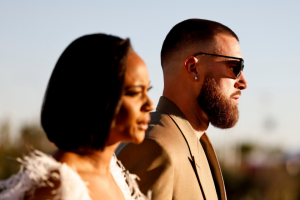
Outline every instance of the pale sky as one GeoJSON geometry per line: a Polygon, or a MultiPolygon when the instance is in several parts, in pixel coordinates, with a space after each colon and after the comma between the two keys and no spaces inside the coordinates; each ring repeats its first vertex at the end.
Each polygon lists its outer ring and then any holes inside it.
{"type": "Polygon", "coordinates": [[[210,127],[207,132],[215,146],[242,140],[266,145],[279,146],[288,151],[300,150],[300,132],[297,127],[300,122],[300,98],[299,83],[300,63],[298,57],[300,42],[299,38],[300,32],[300,1],[217,1],[194,1],[190,0],[178,1],[173,0],[147,1],[81,1],[77,0],[51,1],[23,1],[19,0],[11,1],[0,0],[0,120],[9,119],[16,128],[21,124],[38,121],[41,104],[48,79],[59,56],[70,42],[82,35],[100,32],[119,36],[123,38],[129,37],[135,50],[145,61],[148,67],[151,81],[154,87],[150,95],[156,105],[163,88],[163,80],[160,62],[160,52],[162,43],[169,30],[177,23],[189,18],[199,18],[217,21],[229,27],[238,35],[245,64],[244,73],[249,85],[248,89],[242,92],[240,100],[240,121],[236,127],[225,131],[210,127]],[[275,124],[274,128],[267,128],[275,124]]]}

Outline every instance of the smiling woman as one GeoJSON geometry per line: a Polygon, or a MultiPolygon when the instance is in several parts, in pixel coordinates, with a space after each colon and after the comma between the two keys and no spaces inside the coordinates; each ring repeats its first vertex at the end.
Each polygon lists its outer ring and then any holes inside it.
{"type": "Polygon", "coordinates": [[[142,59],[135,53],[131,47],[129,39],[124,40],[120,38],[103,34],[95,34],[80,37],[68,46],[59,59],[50,78],[43,105],[41,115],[42,125],[50,141],[54,143],[58,148],[50,157],[36,150],[21,160],[24,170],[5,181],[0,181],[0,187],[4,189],[0,194],[0,199],[84,199],[88,200],[107,199],[119,200],[136,199],[141,200],[150,198],[143,195],[139,190],[135,181],[136,176],[128,173],[114,155],[114,151],[120,142],[132,142],[138,144],[143,141],[150,119],[149,111],[153,110],[153,104],[149,98],[148,93],[150,83],[147,68],[142,59]]]}

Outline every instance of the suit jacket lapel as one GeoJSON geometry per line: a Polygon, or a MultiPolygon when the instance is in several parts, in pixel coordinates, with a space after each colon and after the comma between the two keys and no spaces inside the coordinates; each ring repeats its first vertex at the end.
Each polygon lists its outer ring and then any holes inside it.
{"type": "Polygon", "coordinates": [[[161,97],[156,110],[160,111],[169,115],[170,117],[178,127],[186,141],[190,151],[191,156],[190,160],[194,162],[194,166],[195,170],[203,195],[205,195],[202,185],[205,184],[204,180],[201,180],[199,176],[201,171],[199,170],[201,159],[200,161],[199,149],[199,145],[203,144],[202,145],[206,155],[214,179],[217,192],[219,197],[223,200],[227,200],[224,184],[222,175],[218,161],[215,152],[205,132],[202,136],[199,142],[197,137],[192,127],[183,114],[176,105],[165,97],[161,97]]]}
{"type": "Polygon", "coordinates": [[[189,122],[188,122],[183,114],[175,104],[166,98],[165,97],[161,97],[160,99],[156,110],[160,111],[169,115],[170,117],[178,127],[183,135],[186,141],[190,151],[191,156],[190,158],[193,163],[194,163],[194,168],[202,191],[204,195],[202,184],[199,176],[200,172],[198,168],[200,165],[200,158],[198,150],[198,146],[197,146],[199,142],[197,137],[194,131],[189,122]]]}
{"type": "Polygon", "coordinates": [[[200,141],[203,147],[207,157],[208,161],[210,165],[211,171],[213,175],[214,180],[218,195],[222,200],[226,200],[227,199],[226,192],[225,188],[222,174],[220,166],[214,150],[210,141],[205,132],[200,139],[200,141]]]}

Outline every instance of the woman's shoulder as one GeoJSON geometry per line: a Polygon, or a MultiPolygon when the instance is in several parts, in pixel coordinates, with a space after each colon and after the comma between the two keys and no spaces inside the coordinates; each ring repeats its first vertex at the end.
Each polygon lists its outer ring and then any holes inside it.
{"type": "Polygon", "coordinates": [[[75,170],[74,170],[65,164],[58,162],[52,157],[39,151],[33,150],[28,156],[24,156],[23,160],[20,158],[16,159],[21,163],[21,167],[19,172],[8,179],[4,181],[0,181],[0,188],[2,188],[2,192],[0,194],[0,199],[6,200],[19,199],[45,199],[46,197],[52,199],[81,199],[90,200],[87,187],[75,170]]]}

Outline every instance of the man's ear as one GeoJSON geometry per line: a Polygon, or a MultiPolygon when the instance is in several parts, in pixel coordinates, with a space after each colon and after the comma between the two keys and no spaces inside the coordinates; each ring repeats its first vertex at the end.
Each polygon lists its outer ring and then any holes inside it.
{"type": "Polygon", "coordinates": [[[198,80],[199,75],[199,71],[197,67],[196,66],[197,62],[198,64],[198,59],[193,56],[191,56],[187,58],[186,59],[184,63],[185,68],[187,71],[190,77],[194,79],[194,80],[198,80]]]}

